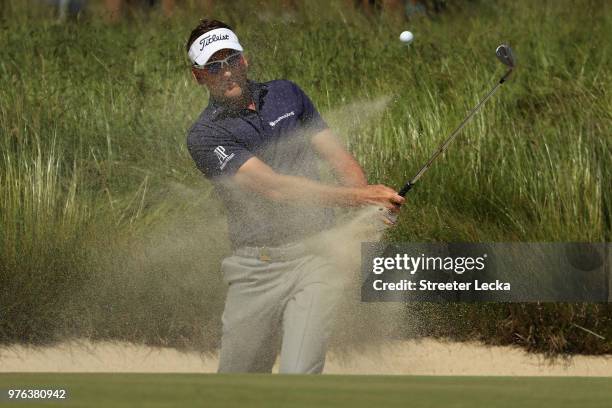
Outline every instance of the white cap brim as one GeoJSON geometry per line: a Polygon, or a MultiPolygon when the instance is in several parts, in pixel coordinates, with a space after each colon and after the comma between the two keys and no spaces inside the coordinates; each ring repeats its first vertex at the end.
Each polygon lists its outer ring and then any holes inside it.
{"type": "Polygon", "coordinates": [[[235,33],[227,28],[220,28],[209,31],[197,38],[190,47],[188,55],[192,63],[198,65],[202,65],[206,64],[212,55],[218,51],[224,49],[230,49],[239,51],[243,51],[243,49],[239,42],[235,33]]]}

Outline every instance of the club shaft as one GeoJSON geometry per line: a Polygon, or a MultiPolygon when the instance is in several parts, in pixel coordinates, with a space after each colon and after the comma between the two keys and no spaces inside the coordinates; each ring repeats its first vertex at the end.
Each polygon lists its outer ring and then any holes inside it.
{"type": "Polygon", "coordinates": [[[436,158],[443,153],[464,127],[487,100],[492,96],[508,77],[512,70],[509,70],[488,93],[469,113],[466,117],[431,157],[428,161],[409,182],[408,181],[398,193],[401,196],[405,196],[406,194],[415,184],[429,168],[436,158]]]}

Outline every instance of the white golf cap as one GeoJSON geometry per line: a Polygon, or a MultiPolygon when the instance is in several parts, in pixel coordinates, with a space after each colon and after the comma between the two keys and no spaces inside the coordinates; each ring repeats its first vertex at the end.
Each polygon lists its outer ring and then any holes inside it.
{"type": "Polygon", "coordinates": [[[191,46],[188,54],[191,61],[197,65],[202,65],[206,64],[212,55],[216,52],[223,49],[230,49],[240,51],[244,51],[236,35],[233,31],[226,28],[218,28],[205,33],[196,39],[191,46]]]}

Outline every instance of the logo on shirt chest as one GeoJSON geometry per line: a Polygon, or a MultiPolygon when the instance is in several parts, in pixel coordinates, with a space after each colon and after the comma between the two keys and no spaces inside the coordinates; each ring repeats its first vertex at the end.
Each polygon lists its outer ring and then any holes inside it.
{"type": "Polygon", "coordinates": [[[225,150],[226,149],[222,146],[218,146],[213,150],[216,155],[219,161],[220,168],[222,171],[227,164],[235,155],[236,154],[232,153],[228,155],[225,150]]]}
{"type": "Polygon", "coordinates": [[[295,115],[295,111],[291,111],[280,116],[275,120],[274,121],[270,121],[269,124],[272,127],[274,127],[282,120],[295,115]]]}

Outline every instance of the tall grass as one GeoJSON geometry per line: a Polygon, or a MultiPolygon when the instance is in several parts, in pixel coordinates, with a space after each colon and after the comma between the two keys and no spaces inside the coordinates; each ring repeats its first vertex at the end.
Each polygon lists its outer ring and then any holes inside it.
{"type": "Polygon", "coordinates": [[[84,257],[81,241],[88,217],[88,201],[81,199],[78,191],[79,173],[75,167],[66,168],[52,141],[43,149],[39,140],[35,140],[31,149],[18,147],[12,150],[5,144],[0,161],[0,226],[1,257],[0,270],[0,282],[3,316],[0,326],[0,336],[5,339],[36,342],[46,338],[53,339],[54,330],[65,327],[67,315],[66,305],[73,290],[78,290],[84,279],[78,272],[84,257]]]}
{"type": "MultiPolygon", "coordinates": [[[[218,260],[228,251],[223,220],[206,183],[197,172],[185,149],[185,132],[207,103],[206,93],[191,80],[183,43],[200,16],[192,9],[179,11],[171,21],[154,14],[134,16],[116,25],[106,25],[100,17],[101,5],[93,2],[89,15],[76,22],[57,24],[51,10],[11,0],[1,3],[0,60],[0,226],[1,340],[40,342],[68,334],[210,348],[216,346],[223,289],[218,272],[218,260]]],[[[383,17],[368,17],[342,6],[343,2],[309,2],[288,13],[263,3],[244,1],[218,5],[214,16],[235,25],[250,61],[252,78],[262,81],[283,77],[301,84],[365,168],[371,182],[401,186],[504,72],[492,53],[499,42],[510,42],[518,56],[519,66],[511,80],[484,107],[450,149],[409,195],[398,227],[388,238],[399,241],[611,241],[612,100],[609,92],[612,16],[604,0],[528,2],[507,0],[494,2],[456,1],[443,14],[418,17],[404,23],[383,17]],[[357,109],[341,122],[334,117],[336,109],[382,98],[391,100],[384,111],[366,122],[357,109]],[[397,41],[397,34],[406,27],[416,34],[409,48],[397,41]]],[[[602,352],[610,348],[568,334],[569,342],[547,342],[551,331],[538,323],[560,316],[582,326],[610,328],[610,306],[564,306],[514,310],[511,306],[491,305],[479,309],[443,311],[466,317],[480,336],[518,342],[539,350],[602,352]]]]}

